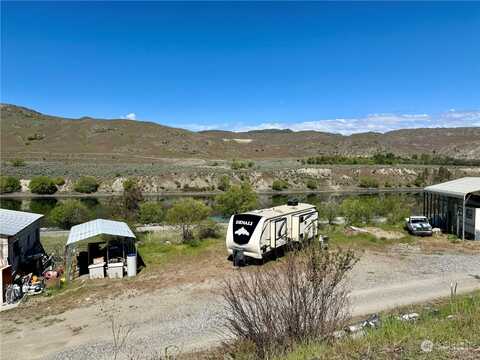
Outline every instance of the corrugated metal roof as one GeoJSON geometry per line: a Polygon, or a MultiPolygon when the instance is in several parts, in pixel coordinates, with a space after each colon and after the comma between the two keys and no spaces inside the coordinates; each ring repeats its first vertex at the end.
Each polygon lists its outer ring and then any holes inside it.
{"type": "Polygon", "coordinates": [[[74,226],[71,228],[67,242],[67,246],[76,242],[96,236],[102,234],[132,238],[136,237],[126,223],[122,222],[102,219],[97,219],[85,223],[74,226]]]}
{"type": "Polygon", "coordinates": [[[13,236],[34,222],[43,217],[42,213],[40,214],[18,211],[4,209],[0,209],[0,235],[9,236],[13,236]]]}
{"type": "Polygon", "coordinates": [[[426,187],[424,190],[428,192],[443,194],[448,195],[454,197],[464,198],[468,194],[476,192],[480,192],[480,177],[466,177],[458,179],[438,184],[426,187]]]}
{"type": "Polygon", "coordinates": [[[295,206],[287,205],[282,205],[270,208],[265,209],[261,209],[248,212],[246,214],[253,214],[265,217],[266,218],[272,218],[283,215],[291,213],[310,209],[315,207],[309,204],[303,203],[299,203],[295,206]]]}

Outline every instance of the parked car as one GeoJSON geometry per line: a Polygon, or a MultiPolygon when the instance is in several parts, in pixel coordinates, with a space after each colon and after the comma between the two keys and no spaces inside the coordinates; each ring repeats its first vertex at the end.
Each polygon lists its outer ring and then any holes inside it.
{"type": "Polygon", "coordinates": [[[432,227],[429,223],[427,218],[424,216],[412,216],[410,217],[405,219],[406,223],[405,222],[405,227],[410,234],[418,236],[431,236],[432,234],[432,227]]]}

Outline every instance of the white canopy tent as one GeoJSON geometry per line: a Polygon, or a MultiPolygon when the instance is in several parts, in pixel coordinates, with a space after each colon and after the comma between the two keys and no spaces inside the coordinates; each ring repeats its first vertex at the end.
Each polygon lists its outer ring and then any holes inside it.
{"type": "MultiPolygon", "coordinates": [[[[128,239],[135,241],[136,237],[127,224],[123,222],[101,219],[97,219],[88,222],[73,226],[70,231],[66,246],[66,263],[67,279],[69,279],[71,263],[71,256],[74,246],[80,242],[93,238],[100,235],[107,235],[117,237],[121,237],[123,240],[128,239]]],[[[107,264],[108,262],[108,244],[109,240],[106,240],[107,246],[107,264]]],[[[135,248],[135,254],[136,252],[136,246],[135,248]]]]}

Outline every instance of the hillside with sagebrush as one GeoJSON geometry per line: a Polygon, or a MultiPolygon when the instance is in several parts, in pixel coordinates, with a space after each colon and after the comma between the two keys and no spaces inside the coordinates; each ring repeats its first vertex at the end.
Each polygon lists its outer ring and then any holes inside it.
{"type": "Polygon", "coordinates": [[[0,109],[1,156],[3,160],[7,159],[20,158],[27,160],[106,159],[110,161],[121,161],[150,162],[158,159],[175,158],[228,159],[239,158],[262,159],[299,158],[322,155],[365,156],[388,152],[401,156],[426,153],[461,159],[480,159],[480,128],[405,129],[386,133],[361,133],[348,136],[314,131],[266,130],[243,132],[215,131],[196,132],[160,125],[156,123],[121,119],[97,119],[86,117],[71,119],[42,114],[33,110],[13,105],[3,104],[0,109]]]}

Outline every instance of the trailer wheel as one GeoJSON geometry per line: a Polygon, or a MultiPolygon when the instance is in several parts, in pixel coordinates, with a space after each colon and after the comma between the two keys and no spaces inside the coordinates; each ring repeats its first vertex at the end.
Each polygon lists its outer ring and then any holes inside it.
{"type": "Polygon", "coordinates": [[[243,252],[241,251],[235,251],[233,255],[233,265],[236,267],[240,267],[245,266],[246,262],[246,260],[243,252]]]}

